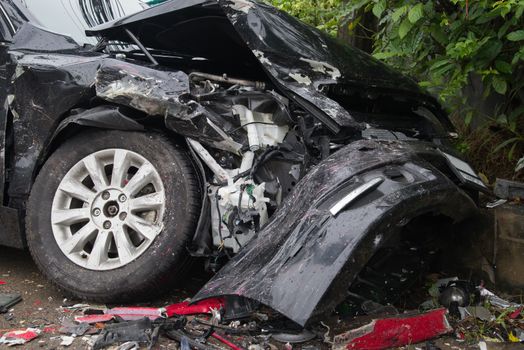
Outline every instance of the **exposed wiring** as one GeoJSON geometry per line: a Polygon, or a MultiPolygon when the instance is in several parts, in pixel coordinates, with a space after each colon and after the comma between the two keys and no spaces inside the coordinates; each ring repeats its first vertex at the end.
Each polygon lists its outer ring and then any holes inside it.
{"type": "Polygon", "coordinates": [[[228,132],[227,133],[227,134],[231,134],[239,130],[240,130],[249,125],[256,124],[271,125],[275,125],[274,123],[266,122],[255,122],[257,121],[253,122],[247,123],[228,132]]]}
{"type": "Polygon", "coordinates": [[[218,217],[219,220],[218,231],[221,242],[219,249],[219,250],[223,250],[228,258],[231,259],[231,255],[230,257],[228,250],[224,247],[225,245],[224,238],[222,234],[222,220],[220,208],[219,203],[219,196],[218,192],[220,188],[218,188],[215,194],[215,200],[218,217]]]}

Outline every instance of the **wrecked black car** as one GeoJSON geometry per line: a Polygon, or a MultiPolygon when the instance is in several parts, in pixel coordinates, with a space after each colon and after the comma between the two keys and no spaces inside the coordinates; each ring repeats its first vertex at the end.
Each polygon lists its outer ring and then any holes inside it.
{"type": "MultiPolygon", "coordinates": [[[[357,285],[357,276],[388,247],[402,247],[407,226],[422,219],[435,225],[460,222],[476,211],[475,198],[484,185],[470,166],[455,156],[448,142],[455,134],[447,115],[433,98],[420,90],[417,84],[366,55],[268,5],[254,0],[175,0],[87,29],[85,41],[45,29],[25,6],[14,0],[2,0],[1,98],[5,101],[1,112],[2,172],[1,244],[29,248],[38,266],[57,286],[76,296],[105,302],[130,300],[153,295],[180,281],[189,257],[203,259],[216,274],[193,300],[232,294],[263,303],[303,326],[317,311],[343,300],[349,287],[357,285]]],[[[430,234],[411,232],[411,238],[423,242],[430,234]]]]}

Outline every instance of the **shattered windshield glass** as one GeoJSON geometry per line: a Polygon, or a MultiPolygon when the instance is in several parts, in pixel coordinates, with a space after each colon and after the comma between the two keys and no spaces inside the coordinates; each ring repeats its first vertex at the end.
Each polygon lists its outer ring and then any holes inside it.
{"type": "Polygon", "coordinates": [[[112,20],[120,18],[137,12],[150,7],[146,1],[136,0],[27,0],[23,0],[22,3],[38,21],[42,26],[55,32],[71,36],[76,41],[80,44],[95,44],[98,39],[91,37],[86,37],[85,30],[112,20]]]}

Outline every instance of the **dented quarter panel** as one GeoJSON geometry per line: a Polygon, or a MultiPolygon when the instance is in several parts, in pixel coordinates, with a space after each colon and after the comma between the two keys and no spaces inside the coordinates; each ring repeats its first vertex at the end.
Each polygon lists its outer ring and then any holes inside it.
{"type": "MultiPolygon", "coordinates": [[[[442,213],[456,220],[464,219],[476,207],[471,199],[438,170],[425,160],[426,156],[438,154],[432,146],[396,142],[358,141],[345,147],[318,165],[305,176],[275,214],[269,224],[195,295],[194,301],[222,295],[238,295],[258,301],[280,312],[301,325],[305,325],[334,281],[347,287],[381,245],[393,232],[414,217],[429,212],[442,213]],[[374,190],[351,203],[334,217],[328,210],[339,200],[357,186],[378,177],[385,180],[374,190]],[[396,167],[406,174],[406,181],[394,181],[383,174],[387,167],[396,167]]],[[[334,294],[334,298],[344,298],[344,290],[334,294]]]]}
{"type": "Polygon", "coordinates": [[[54,130],[67,112],[76,105],[87,102],[94,94],[92,87],[94,75],[99,64],[96,57],[75,57],[57,53],[48,53],[44,55],[39,53],[16,51],[10,51],[11,62],[8,67],[12,82],[9,90],[9,108],[13,116],[13,134],[15,142],[13,146],[13,170],[8,192],[11,197],[24,197],[29,193],[36,169],[37,164],[54,130]]]}

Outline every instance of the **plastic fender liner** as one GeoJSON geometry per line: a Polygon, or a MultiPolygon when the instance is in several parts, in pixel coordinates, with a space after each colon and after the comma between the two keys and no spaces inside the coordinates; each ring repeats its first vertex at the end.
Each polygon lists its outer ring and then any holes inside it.
{"type": "Polygon", "coordinates": [[[107,129],[129,131],[143,131],[144,129],[143,125],[125,115],[118,106],[104,106],[100,106],[87,110],[76,110],[77,113],[63,120],[56,129],[54,137],[70,125],[73,124],[89,127],[94,127],[103,129],[107,129]]]}
{"type": "MultiPolygon", "coordinates": [[[[300,325],[305,325],[314,313],[318,313],[317,307],[330,287],[345,286],[346,290],[356,276],[391,234],[415,217],[430,212],[440,213],[460,222],[477,210],[474,202],[446,176],[422,158],[419,154],[437,153],[436,149],[419,144],[409,144],[401,142],[371,141],[357,141],[347,146],[331,156],[309,172],[286,199],[269,224],[200,290],[194,298],[193,302],[217,296],[235,295],[253,299],[274,309],[300,325]],[[329,210],[338,203],[361,186],[372,181],[372,186],[356,196],[334,215],[329,210]],[[379,177],[384,181],[373,181],[379,177]]],[[[336,298],[345,299],[345,292],[331,293],[336,298]]]]}

